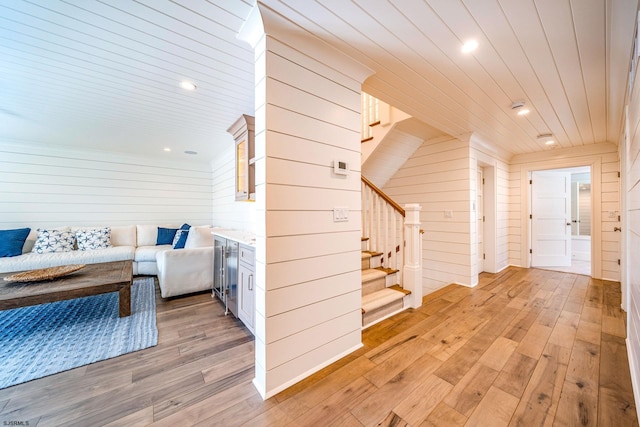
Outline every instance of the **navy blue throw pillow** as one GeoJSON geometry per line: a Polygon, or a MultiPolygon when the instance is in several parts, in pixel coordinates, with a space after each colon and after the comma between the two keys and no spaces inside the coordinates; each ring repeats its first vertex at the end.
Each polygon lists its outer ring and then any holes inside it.
{"type": "Polygon", "coordinates": [[[180,230],[189,230],[191,226],[188,224],[187,223],[183,224],[180,228],[180,230]]]}
{"type": "Polygon", "coordinates": [[[27,237],[31,230],[29,227],[20,229],[0,230],[0,257],[10,257],[22,255],[22,249],[27,237]]]}
{"type": "Polygon", "coordinates": [[[172,244],[174,237],[176,233],[177,229],[170,228],[166,228],[158,227],[158,232],[156,245],[165,245],[172,244]]]}
{"type": "Polygon", "coordinates": [[[173,249],[183,249],[185,246],[189,231],[187,230],[179,230],[180,235],[176,243],[174,244],[173,249]]]}

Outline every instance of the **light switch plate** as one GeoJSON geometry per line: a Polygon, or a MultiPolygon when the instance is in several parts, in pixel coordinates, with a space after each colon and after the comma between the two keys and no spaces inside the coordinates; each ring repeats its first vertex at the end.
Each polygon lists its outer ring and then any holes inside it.
{"type": "Polygon", "coordinates": [[[333,212],[333,218],[334,222],[347,222],[348,220],[348,212],[349,212],[347,207],[334,207],[333,212]]]}

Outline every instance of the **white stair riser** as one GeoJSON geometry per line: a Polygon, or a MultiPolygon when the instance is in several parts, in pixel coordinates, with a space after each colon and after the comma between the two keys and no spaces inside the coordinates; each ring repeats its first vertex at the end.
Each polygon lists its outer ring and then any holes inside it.
{"type": "Polygon", "coordinates": [[[382,265],[381,260],[381,256],[370,257],[370,267],[368,268],[374,268],[381,267],[382,265]]]}
{"type": "Polygon", "coordinates": [[[362,295],[367,295],[374,292],[385,288],[386,282],[386,277],[381,277],[383,278],[378,278],[374,280],[362,283],[362,295]]]}
{"type": "Polygon", "coordinates": [[[390,274],[385,277],[385,286],[388,287],[392,286],[399,283],[398,281],[397,272],[395,272],[390,274]]]}
{"type": "Polygon", "coordinates": [[[403,305],[402,300],[398,300],[394,302],[386,305],[385,306],[373,311],[365,313],[363,316],[363,327],[369,326],[395,314],[403,310],[403,305]]]}

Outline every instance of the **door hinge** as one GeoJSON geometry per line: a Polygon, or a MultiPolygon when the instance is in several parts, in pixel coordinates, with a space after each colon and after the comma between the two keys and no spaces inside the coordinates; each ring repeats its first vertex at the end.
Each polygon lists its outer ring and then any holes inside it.
{"type": "Polygon", "coordinates": [[[485,222],[485,216],[483,216],[482,219],[483,222],[485,222]]]}
{"type": "Polygon", "coordinates": [[[621,262],[619,258],[617,261],[618,266],[619,265],[621,265],[621,262]]]}
{"type": "Polygon", "coordinates": [[[486,258],[486,254],[483,253],[483,260],[487,259],[486,258]]]}
{"type": "Polygon", "coordinates": [[[529,180],[529,184],[532,184],[532,180],[529,180]]]}
{"type": "Polygon", "coordinates": [[[618,171],[617,174],[618,178],[622,177],[621,176],[621,172],[618,171]]]}
{"type": "Polygon", "coordinates": [[[532,214],[530,214],[529,217],[529,219],[532,219],[532,214]]]}
{"type": "Polygon", "coordinates": [[[482,183],[484,186],[485,182],[485,180],[483,177],[482,179],[482,183]]]}
{"type": "Polygon", "coordinates": [[[617,221],[620,222],[621,221],[621,217],[619,214],[617,217],[617,221]]]}
{"type": "Polygon", "coordinates": [[[531,250],[530,248],[529,253],[532,254],[532,249],[531,250]]]}

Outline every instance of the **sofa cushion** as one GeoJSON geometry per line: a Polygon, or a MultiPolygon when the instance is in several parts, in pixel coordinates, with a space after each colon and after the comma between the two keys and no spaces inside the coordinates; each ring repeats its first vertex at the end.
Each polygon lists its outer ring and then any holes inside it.
{"type": "Polygon", "coordinates": [[[86,251],[57,252],[40,254],[33,252],[14,257],[0,258],[0,272],[10,272],[30,270],[72,264],[91,264],[105,262],[128,260],[133,260],[135,249],[133,246],[113,246],[109,248],[86,251]]]}
{"type": "Polygon", "coordinates": [[[32,252],[40,254],[56,252],[69,252],[74,250],[75,244],[75,235],[68,226],[63,228],[53,229],[37,229],[37,239],[34,245],[32,252]]]}
{"type": "Polygon", "coordinates": [[[111,244],[114,246],[136,246],[136,225],[131,225],[129,226],[111,226],[111,244]]]}
{"type": "Polygon", "coordinates": [[[211,233],[213,229],[209,226],[192,226],[189,231],[189,235],[188,236],[184,248],[192,248],[213,246],[213,237],[211,233]]]}
{"type": "Polygon", "coordinates": [[[102,228],[95,228],[79,230],[75,231],[78,249],[82,251],[89,250],[105,249],[112,246],[110,238],[111,234],[111,230],[110,227],[104,227],[102,228]]]}
{"type": "Polygon", "coordinates": [[[157,253],[162,251],[171,250],[173,246],[169,245],[155,245],[151,246],[143,246],[137,247],[135,251],[134,260],[138,262],[155,262],[157,253]]]}
{"type": "Polygon", "coordinates": [[[170,228],[158,227],[156,245],[161,245],[172,244],[177,230],[176,228],[170,228]]]}
{"type": "Polygon", "coordinates": [[[169,224],[159,225],[141,224],[136,226],[137,235],[136,246],[152,246],[156,245],[158,231],[158,227],[175,228],[179,227],[174,225],[169,224]]]}
{"type": "Polygon", "coordinates": [[[20,229],[0,230],[0,257],[14,257],[22,254],[22,250],[26,240],[31,230],[30,228],[22,228],[20,229]]]}

